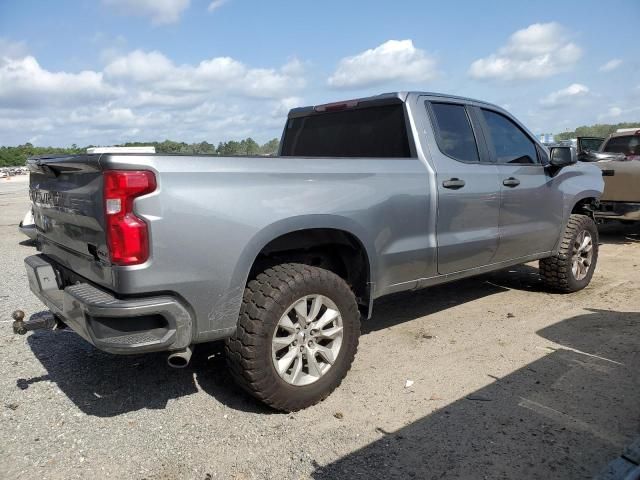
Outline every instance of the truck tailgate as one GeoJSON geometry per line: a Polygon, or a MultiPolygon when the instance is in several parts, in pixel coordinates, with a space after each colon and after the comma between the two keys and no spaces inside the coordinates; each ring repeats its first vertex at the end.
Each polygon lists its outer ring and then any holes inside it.
{"type": "Polygon", "coordinates": [[[28,163],[30,171],[30,193],[37,232],[39,249],[61,265],[68,268],[77,274],[102,285],[111,286],[113,282],[106,241],[104,212],[102,203],[103,191],[103,178],[98,155],[79,155],[77,156],[64,156],[42,157],[30,159],[28,163]]]}

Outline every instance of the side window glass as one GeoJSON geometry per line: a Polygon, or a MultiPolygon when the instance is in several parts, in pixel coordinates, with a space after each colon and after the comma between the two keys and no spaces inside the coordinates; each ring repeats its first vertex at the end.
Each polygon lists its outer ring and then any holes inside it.
{"type": "Polygon", "coordinates": [[[515,124],[510,120],[501,114],[488,110],[482,109],[482,113],[488,127],[491,140],[495,151],[497,163],[522,164],[535,164],[539,163],[534,142],[515,124]]]}
{"type": "Polygon", "coordinates": [[[457,160],[465,162],[479,162],[478,150],[475,138],[467,112],[463,105],[444,103],[433,103],[431,104],[435,119],[436,127],[436,137],[439,149],[445,154],[457,160]]]}

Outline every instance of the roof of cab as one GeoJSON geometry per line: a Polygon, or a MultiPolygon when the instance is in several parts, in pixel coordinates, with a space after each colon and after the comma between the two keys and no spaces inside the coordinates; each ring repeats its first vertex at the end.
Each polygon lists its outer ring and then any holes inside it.
{"type": "Polygon", "coordinates": [[[611,133],[607,138],[611,138],[629,136],[633,136],[640,135],[640,126],[635,128],[625,129],[625,131],[619,131],[611,133]]]}
{"type": "Polygon", "coordinates": [[[488,102],[471,98],[435,92],[413,91],[398,91],[396,92],[389,92],[371,96],[352,99],[347,99],[335,102],[294,108],[289,111],[288,117],[298,117],[307,115],[318,111],[317,109],[324,106],[329,105],[329,106],[344,103],[356,102],[359,104],[365,103],[371,106],[377,104],[401,103],[406,102],[409,96],[413,95],[435,97],[440,97],[444,99],[448,99],[461,101],[478,103],[501,109],[503,108],[488,102]]]}

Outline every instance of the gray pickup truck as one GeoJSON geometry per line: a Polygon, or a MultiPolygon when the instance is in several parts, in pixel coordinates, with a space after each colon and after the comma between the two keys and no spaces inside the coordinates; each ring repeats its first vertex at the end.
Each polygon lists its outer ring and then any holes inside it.
{"type": "MultiPolygon", "coordinates": [[[[277,157],[234,157],[107,153],[29,159],[30,185],[39,254],[24,259],[31,289],[47,306],[58,324],[68,326],[100,350],[120,354],[167,350],[171,366],[186,366],[194,344],[224,339],[229,366],[241,387],[274,408],[292,412],[324,399],[339,385],[349,369],[357,349],[361,318],[371,317],[374,299],[391,293],[422,288],[539,259],[542,278],[557,292],[574,292],[589,284],[598,257],[598,234],[592,214],[604,187],[599,168],[576,162],[569,148],[546,149],[525,127],[500,107],[476,100],[429,93],[403,92],[290,110],[277,157]]],[[[29,322],[20,322],[18,330],[29,331],[29,322]]]]}

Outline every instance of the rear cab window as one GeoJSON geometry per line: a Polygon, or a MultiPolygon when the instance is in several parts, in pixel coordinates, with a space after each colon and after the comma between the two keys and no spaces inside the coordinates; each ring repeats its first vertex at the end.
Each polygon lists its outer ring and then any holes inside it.
{"type": "Polygon", "coordinates": [[[490,145],[493,149],[498,164],[515,164],[534,165],[540,163],[537,152],[536,145],[526,133],[517,125],[505,116],[497,112],[483,108],[481,110],[488,132],[488,138],[490,145]]]}
{"type": "Polygon", "coordinates": [[[322,157],[359,157],[382,158],[405,158],[412,157],[404,107],[401,102],[387,105],[367,106],[327,112],[315,112],[305,116],[289,118],[286,124],[281,152],[281,156],[322,157]]]}

